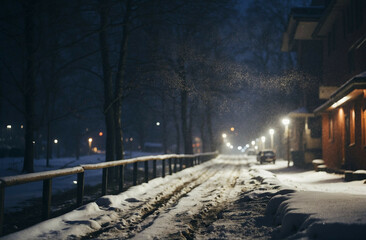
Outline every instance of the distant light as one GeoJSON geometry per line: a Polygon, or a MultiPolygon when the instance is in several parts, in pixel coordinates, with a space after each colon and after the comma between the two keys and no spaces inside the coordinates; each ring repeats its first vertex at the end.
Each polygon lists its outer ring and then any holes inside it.
{"type": "Polygon", "coordinates": [[[58,143],[58,139],[54,139],[54,143],[57,144],[58,143]]]}
{"type": "Polygon", "coordinates": [[[74,179],[73,184],[77,184],[77,181],[75,180],[74,179]]]}
{"type": "Polygon", "coordinates": [[[22,130],[24,127],[23,125],[20,126],[22,130]]]}
{"type": "Polygon", "coordinates": [[[231,146],[231,143],[227,142],[229,143],[226,143],[226,146],[229,147],[231,146]]]}
{"type": "Polygon", "coordinates": [[[89,138],[88,141],[90,143],[92,143],[93,139],[91,138],[89,138]]]}
{"type": "Polygon", "coordinates": [[[236,128],[232,127],[231,126],[230,131],[234,132],[236,130],[234,129],[236,128]]]}
{"type": "Polygon", "coordinates": [[[239,151],[242,150],[242,146],[238,146],[237,148],[239,151]]]}
{"type": "Polygon", "coordinates": [[[230,149],[233,149],[233,146],[231,144],[230,149]]]}
{"type": "Polygon", "coordinates": [[[130,141],[132,142],[134,140],[131,136],[130,141]]]}
{"type": "Polygon", "coordinates": [[[11,125],[7,125],[6,127],[7,129],[11,129],[13,127],[11,125]]]}
{"type": "Polygon", "coordinates": [[[258,150],[258,146],[255,146],[255,149],[258,150]]]}
{"type": "Polygon", "coordinates": [[[262,143],[264,143],[266,139],[265,136],[262,136],[261,139],[262,143]]]}
{"type": "Polygon", "coordinates": [[[246,148],[249,148],[251,146],[248,144],[246,144],[246,148]]]}
{"type": "Polygon", "coordinates": [[[274,129],[269,129],[270,136],[271,135],[275,134],[274,133],[274,129]]]}
{"type": "Polygon", "coordinates": [[[160,126],[160,122],[156,122],[156,125],[159,126],[160,126]]]}
{"type": "Polygon", "coordinates": [[[255,141],[254,140],[250,143],[254,146],[255,145],[255,141]]]}
{"type": "Polygon", "coordinates": [[[35,144],[37,142],[33,141],[32,143],[35,144]]]}
{"type": "Polygon", "coordinates": [[[227,136],[226,132],[225,134],[224,132],[222,135],[223,138],[226,138],[227,136]]]}
{"type": "Polygon", "coordinates": [[[99,136],[103,136],[103,132],[99,132],[99,136]]]}
{"type": "Polygon", "coordinates": [[[286,126],[290,124],[290,119],[286,118],[285,117],[282,121],[282,123],[286,126]]]}

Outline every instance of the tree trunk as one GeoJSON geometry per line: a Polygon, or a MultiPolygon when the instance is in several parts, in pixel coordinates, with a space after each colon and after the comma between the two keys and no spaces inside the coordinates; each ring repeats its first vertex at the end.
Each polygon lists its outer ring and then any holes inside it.
{"type": "Polygon", "coordinates": [[[34,21],[36,0],[30,0],[24,3],[25,13],[24,12],[25,20],[25,32],[26,54],[26,74],[24,84],[24,93],[25,115],[25,148],[23,168],[23,172],[29,173],[34,172],[34,121],[35,123],[34,116],[35,109],[34,111],[35,79],[35,44],[34,35],[35,23],[34,21]]]}
{"type": "Polygon", "coordinates": [[[109,59],[109,51],[107,37],[107,33],[106,28],[108,24],[108,14],[109,10],[108,1],[100,0],[100,24],[99,41],[101,53],[103,72],[104,94],[104,110],[106,129],[106,161],[111,161],[115,160],[114,153],[115,155],[115,126],[114,119],[113,98],[113,90],[112,74],[109,59]]]}
{"type": "Polygon", "coordinates": [[[216,142],[213,135],[212,126],[212,107],[210,99],[209,99],[206,105],[206,110],[207,128],[209,141],[210,145],[210,149],[209,149],[211,152],[216,151],[217,147],[216,142]]]}
{"type": "Polygon", "coordinates": [[[127,55],[128,43],[129,32],[128,31],[129,20],[131,12],[131,0],[127,0],[125,4],[126,9],[125,14],[123,19],[122,30],[122,36],[120,53],[119,57],[118,68],[116,76],[115,85],[115,95],[116,101],[114,106],[115,122],[116,153],[116,157],[119,161],[124,158],[123,153],[124,149],[123,148],[123,141],[122,122],[121,117],[122,119],[122,107],[123,87],[125,72],[127,55]]]}
{"type": "Polygon", "coordinates": [[[176,99],[174,96],[173,103],[173,114],[174,124],[176,132],[176,148],[175,153],[178,154],[180,153],[180,140],[181,136],[180,133],[180,129],[177,115],[176,111],[176,107],[177,103],[176,104],[176,99]]]}

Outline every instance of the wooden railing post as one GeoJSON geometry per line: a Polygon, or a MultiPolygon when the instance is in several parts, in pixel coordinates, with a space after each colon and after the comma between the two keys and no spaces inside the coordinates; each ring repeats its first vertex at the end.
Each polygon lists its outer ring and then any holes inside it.
{"type": "Polygon", "coordinates": [[[0,181],[0,236],[4,235],[3,234],[3,230],[4,216],[4,210],[5,210],[4,206],[5,192],[5,188],[4,184],[0,181]]]}
{"type": "Polygon", "coordinates": [[[165,175],[165,161],[167,160],[163,159],[162,162],[162,176],[164,179],[165,175]]]}
{"type": "Polygon", "coordinates": [[[169,169],[169,173],[171,176],[173,171],[172,170],[172,159],[170,158],[168,159],[169,169]]]}
{"type": "Polygon", "coordinates": [[[178,172],[177,171],[177,160],[175,157],[174,162],[174,173],[178,172]]]}
{"type": "Polygon", "coordinates": [[[146,161],[144,162],[145,168],[145,183],[148,183],[148,179],[149,181],[148,176],[149,178],[148,169],[148,161],[146,161]]]}
{"type": "Polygon", "coordinates": [[[47,220],[50,216],[51,203],[52,195],[52,178],[43,180],[43,187],[42,206],[42,218],[43,220],[47,220]]]}
{"type": "Polygon", "coordinates": [[[122,192],[123,191],[124,183],[124,165],[120,165],[122,166],[119,166],[119,178],[120,176],[119,183],[119,192],[122,192]]]}
{"type": "Polygon", "coordinates": [[[84,188],[84,172],[81,172],[77,174],[77,205],[78,207],[82,205],[83,204],[84,188]]]}
{"type": "Polygon", "coordinates": [[[179,159],[180,171],[183,169],[183,159],[181,158],[179,159]]]}
{"type": "Polygon", "coordinates": [[[103,196],[107,194],[108,182],[108,168],[103,168],[102,181],[102,194],[103,196]]]}
{"type": "Polygon", "coordinates": [[[133,185],[136,186],[137,184],[137,162],[134,162],[133,165],[133,185]]]}
{"type": "Polygon", "coordinates": [[[153,160],[153,178],[156,178],[157,176],[157,161],[155,160],[153,160]]]}

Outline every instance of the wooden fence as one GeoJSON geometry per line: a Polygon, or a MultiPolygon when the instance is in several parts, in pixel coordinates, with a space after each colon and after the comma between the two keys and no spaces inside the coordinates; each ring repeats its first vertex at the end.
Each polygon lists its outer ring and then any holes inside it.
{"type": "Polygon", "coordinates": [[[92,164],[81,165],[77,167],[63,169],[57,170],[26,174],[14,176],[2,177],[0,179],[0,237],[3,233],[4,216],[5,188],[11,186],[23,184],[38,181],[43,181],[42,206],[42,219],[45,220],[49,218],[51,211],[52,189],[52,179],[58,177],[77,174],[77,186],[76,207],[83,205],[84,189],[84,173],[89,170],[103,169],[102,180],[102,195],[106,195],[108,187],[108,173],[113,168],[119,168],[118,180],[119,192],[123,192],[125,178],[124,175],[124,169],[126,165],[133,164],[132,184],[137,186],[138,162],[144,162],[144,180],[147,184],[149,180],[149,161],[152,161],[152,178],[157,178],[157,161],[161,161],[162,167],[161,177],[165,177],[166,166],[168,166],[168,170],[170,175],[186,167],[190,167],[201,163],[216,157],[218,153],[216,152],[209,153],[186,155],[177,155],[177,154],[153,156],[141,157],[124,160],[122,160],[92,164]]]}

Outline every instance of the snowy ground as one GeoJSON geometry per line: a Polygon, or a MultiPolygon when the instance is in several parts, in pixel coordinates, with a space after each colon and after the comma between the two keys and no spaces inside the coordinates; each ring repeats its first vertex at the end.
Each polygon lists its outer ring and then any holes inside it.
{"type": "Polygon", "coordinates": [[[148,183],[133,187],[118,195],[108,195],[62,216],[46,221],[19,232],[5,236],[4,239],[71,239],[75,238],[92,239],[214,239],[322,239],[364,239],[366,235],[366,185],[361,181],[346,183],[341,180],[344,176],[311,171],[304,172],[292,167],[288,169],[286,161],[277,161],[275,165],[257,165],[255,159],[244,156],[221,156],[216,159],[164,178],[157,178],[148,183]]]}

